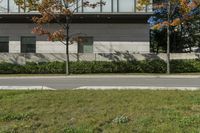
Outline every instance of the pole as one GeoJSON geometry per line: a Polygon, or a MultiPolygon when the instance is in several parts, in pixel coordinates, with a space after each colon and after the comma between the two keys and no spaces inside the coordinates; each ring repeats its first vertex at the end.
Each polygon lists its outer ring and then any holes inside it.
{"type": "MultiPolygon", "coordinates": [[[[170,74],[170,24],[168,24],[167,29],[167,74],[170,74]]],[[[168,0],[168,23],[170,23],[170,16],[171,4],[170,0],[168,0]]]]}
{"type": "Polygon", "coordinates": [[[69,16],[66,16],[66,75],[69,75],[70,74],[69,69],[69,64],[70,66],[69,61],[69,16]]]}

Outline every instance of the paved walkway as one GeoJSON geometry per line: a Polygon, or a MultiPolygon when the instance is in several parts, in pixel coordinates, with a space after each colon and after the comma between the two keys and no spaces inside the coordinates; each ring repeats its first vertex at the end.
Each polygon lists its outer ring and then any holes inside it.
{"type": "Polygon", "coordinates": [[[25,76],[21,75],[23,76],[18,75],[20,76],[14,75],[15,76],[10,75],[6,76],[7,75],[1,76],[0,74],[0,79],[17,79],[22,78],[20,79],[29,78],[33,79],[36,78],[105,78],[109,77],[114,78],[122,77],[127,78],[127,77],[132,78],[200,78],[200,74],[186,74],[188,75],[180,74],[169,74],[171,75],[163,74],[146,74],[142,75],[142,74],[137,75],[131,74],[85,74],[81,75],[71,75],[67,76],[63,75],[59,76],[54,76],[50,75],[49,77],[48,75],[42,76],[32,75],[28,76],[30,75],[25,76]]]}

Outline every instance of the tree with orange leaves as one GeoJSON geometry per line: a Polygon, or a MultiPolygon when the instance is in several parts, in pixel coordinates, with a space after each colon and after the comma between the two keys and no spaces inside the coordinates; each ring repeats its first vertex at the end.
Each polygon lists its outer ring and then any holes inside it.
{"type": "Polygon", "coordinates": [[[139,8],[145,5],[153,4],[153,8],[154,14],[148,21],[150,24],[152,30],[160,30],[167,29],[167,72],[169,75],[170,71],[170,39],[171,31],[173,31],[172,28],[176,30],[180,25],[182,25],[189,20],[193,18],[197,15],[200,14],[200,7],[199,9],[200,4],[199,0],[154,0],[152,4],[151,1],[152,0],[140,0],[138,1],[139,5],[138,9],[139,8]]]}
{"type": "Polygon", "coordinates": [[[95,8],[101,5],[105,5],[105,2],[90,3],[89,1],[85,0],[83,2],[81,6],[76,7],[77,3],[81,0],[27,0],[26,2],[23,0],[15,0],[15,1],[20,7],[24,9],[25,8],[29,10],[30,11],[38,11],[40,14],[40,16],[35,16],[32,18],[33,22],[37,25],[32,31],[34,33],[38,35],[45,35],[47,36],[49,41],[61,41],[65,46],[66,44],[66,74],[69,75],[69,44],[75,41],[77,42],[82,41],[84,41],[77,37],[79,36],[70,36],[69,33],[70,28],[70,24],[72,20],[72,17],[78,8],[82,7],[86,7],[95,8]],[[44,28],[45,25],[50,23],[53,22],[59,24],[59,28],[52,32],[47,29],[44,28]],[[63,18],[65,18],[65,22],[62,21],[63,18]]]}
{"type": "MultiPolygon", "coordinates": [[[[196,30],[194,27],[194,23],[196,23],[195,20],[198,20],[200,15],[200,2],[198,1],[178,0],[180,1],[169,1],[171,2],[171,6],[170,8],[171,10],[169,16],[169,21],[168,18],[168,12],[167,7],[168,7],[167,3],[163,3],[162,1],[162,5],[160,2],[156,3],[153,4],[155,4],[154,9],[154,15],[150,18],[148,22],[150,23],[151,27],[151,29],[155,31],[156,30],[163,32],[164,31],[169,27],[170,31],[170,35],[168,36],[179,35],[175,33],[180,33],[181,40],[185,40],[184,39],[188,40],[189,37],[193,37],[191,29],[195,31],[196,30]],[[186,33],[187,35],[190,31],[190,36],[186,38],[185,35],[186,33]]],[[[180,48],[189,48],[191,51],[191,47],[194,46],[196,41],[196,40],[191,38],[191,43],[190,45],[186,44],[190,41],[182,41],[180,48]],[[192,39],[193,40],[193,46],[192,44],[192,39]]],[[[173,42],[176,44],[177,44],[174,40],[173,42]]],[[[197,29],[198,27],[199,26],[195,26],[197,29]]],[[[175,47],[173,46],[171,45],[171,47],[175,47]]]]}
{"type": "Polygon", "coordinates": [[[199,10],[200,2],[199,0],[154,0],[153,4],[152,2],[151,4],[151,0],[140,0],[138,1],[139,5],[138,7],[139,9],[144,5],[154,4],[153,5],[154,14],[148,21],[150,24],[152,29],[158,30],[164,27],[169,26],[178,26],[186,21],[196,17],[194,16],[200,14],[200,8],[199,10]],[[167,15],[168,14],[170,15],[170,19],[168,22],[167,15]],[[170,12],[168,12],[169,3],[170,1],[170,12]]]}

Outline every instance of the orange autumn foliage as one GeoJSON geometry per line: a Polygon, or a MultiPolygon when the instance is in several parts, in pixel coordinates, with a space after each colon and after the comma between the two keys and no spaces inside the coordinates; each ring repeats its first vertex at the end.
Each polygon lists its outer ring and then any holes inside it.
{"type": "MultiPolygon", "coordinates": [[[[184,16],[182,19],[178,18],[174,18],[176,19],[172,20],[169,22],[166,21],[155,25],[151,28],[154,29],[158,29],[163,27],[164,26],[169,26],[167,25],[173,26],[177,26],[181,24],[183,22],[188,20],[192,18],[192,16],[189,16],[188,13],[193,9],[199,6],[200,6],[200,0],[194,0],[191,2],[186,1],[188,0],[170,0],[171,4],[176,4],[180,5],[179,9],[181,12],[182,16],[184,16]]],[[[153,8],[157,9],[162,8],[166,8],[168,7],[168,3],[166,2],[160,2],[153,4],[155,3],[151,3],[151,0],[138,0],[139,6],[139,7],[141,6],[148,5],[152,4],[153,6],[153,8]]]]}
{"type": "Polygon", "coordinates": [[[180,18],[177,18],[173,20],[170,25],[172,26],[176,26],[181,24],[181,22],[182,22],[180,18]]]}

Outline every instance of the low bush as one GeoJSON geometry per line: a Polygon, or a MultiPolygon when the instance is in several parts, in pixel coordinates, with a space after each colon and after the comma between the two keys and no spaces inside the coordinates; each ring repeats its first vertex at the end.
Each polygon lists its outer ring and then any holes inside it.
{"type": "MultiPolygon", "coordinates": [[[[165,73],[166,71],[166,63],[162,60],[146,60],[144,61],[131,61],[125,62],[127,61],[114,62],[90,61],[92,62],[84,61],[74,62],[70,62],[70,72],[74,74],[98,73],[165,73]]],[[[0,74],[64,74],[65,72],[65,63],[63,62],[42,62],[38,63],[28,62],[24,65],[13,64],[9,63],[2,62],[1,64],[0,62],[0,74]]],[[[200,72],[200,60],[172,60],[171,63],[171,72],[174,73],[183,73],[200,72]]]]}
{"type": "Polygon", "coordinates": [[[174,73],[185,73],[183,72],[191,73],[200,72],[200,60],[172,60],[171,63],[171,72],[174,73]]]}

